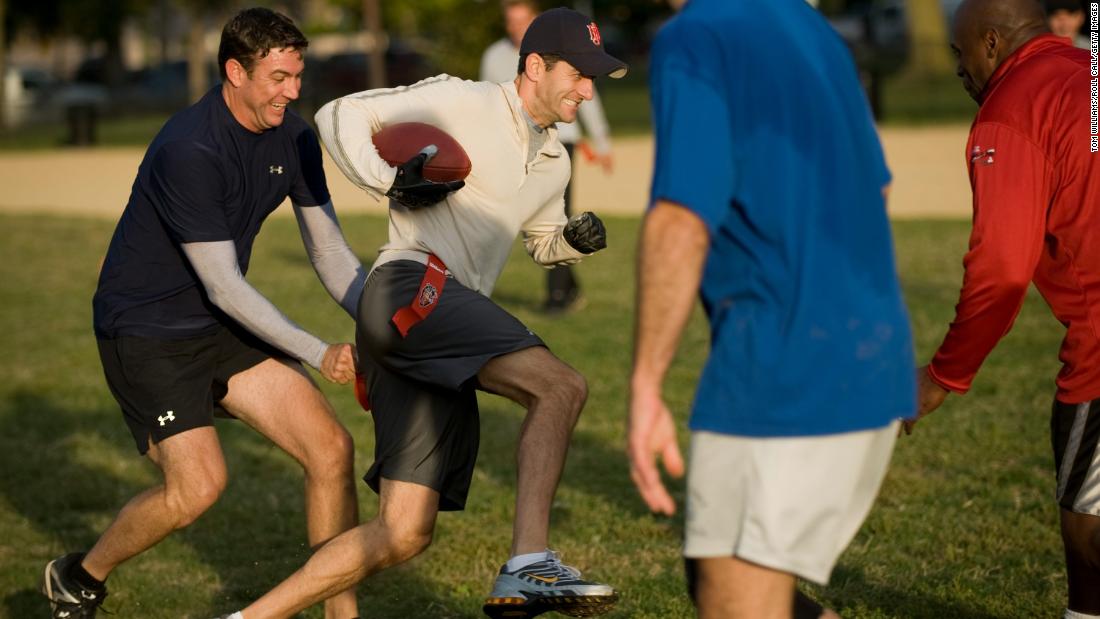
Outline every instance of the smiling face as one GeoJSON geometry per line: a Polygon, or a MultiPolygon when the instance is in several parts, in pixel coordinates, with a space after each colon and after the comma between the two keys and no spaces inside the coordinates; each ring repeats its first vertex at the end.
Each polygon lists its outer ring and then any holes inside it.
{"type": "Polygon", "coordinates": [[[225,67],[227,80],[223,87],[223,95],[232,114],[239,123],[250,131],[258,133],[281,125],[285,116],[287,104],[299,98],[304,62],[301,52],[295,48],[271,49],[266,56],[257,60],[249,73],[235,58],[228,60],[225,67]]]}
{"type": "Polygon", "coordinates": [[[544,127],[556,122],[575,122],[579,106],[584,101],[592,99],[594,90],[592,77],[584,76],[574,67],[564,60],[556,60],[550,70],[546,70],[546,62],[536,54],[532,54],[528,59],[528,75],[534,75],[534,93],[526,102],[528,111],[535,122],[544,127]],[[538,63],[533,69],[531,63],[538,63]]]}

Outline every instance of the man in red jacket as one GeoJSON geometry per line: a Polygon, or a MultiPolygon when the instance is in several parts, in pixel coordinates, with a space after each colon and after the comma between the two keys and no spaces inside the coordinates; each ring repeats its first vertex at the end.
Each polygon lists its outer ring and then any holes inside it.
{"type": "MultiPolygon", "coordinates": [[[[1032,281],[1067,330],[1059,355],[1064,365],[1059,373],[1051,423],[1069,587],[1067,618],[1100,617],[1100,322],[1100,154],[1090,151],[1095,132],[1092,120],[1090,54],[1049,33],[1040,4],[1031,0],[966,0],[956,13],[951,46],[958,59],[957,73],[980,108],[971,130],[966,152],[973,195],[973,230],[964,263],[965,275],[954,321],[930,364],[918,371],[919,419],[939,406],[949,392],[965,393],[986,356],[1011,327],[1032,281]]],[[[905,424],[910,432],[916,419],[905,424]]]]}

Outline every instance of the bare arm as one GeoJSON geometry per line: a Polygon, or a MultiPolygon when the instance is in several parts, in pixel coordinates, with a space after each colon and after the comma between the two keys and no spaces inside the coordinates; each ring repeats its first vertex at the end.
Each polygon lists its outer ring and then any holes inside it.
{"type": "Polygon", "coordinates": [[[670,514],[675,511],[675,504],[661,482],[654,458],[659,454],[670,474],[682,475],[683,463],[676,441],[676,431],[672,417],[662,399],[662,384],[692,310],[702,274],[709,238],[704,222],[689,210],[665,201],[659,201],[644,220],[638,259],[637,319],[635,330],[635,350],[632,376],[628,442],[632,477],[643,498],[652,510],[670,514]]]}

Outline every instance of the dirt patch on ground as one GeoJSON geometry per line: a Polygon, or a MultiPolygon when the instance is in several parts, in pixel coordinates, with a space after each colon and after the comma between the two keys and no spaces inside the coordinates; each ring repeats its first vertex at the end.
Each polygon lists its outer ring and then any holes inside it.
{"type": "MultiPolygon", "coordinates": [[[[144,148],[102,149],[97,148],[33,152],[0,152],[0,211],[41,212],[117,217],[125,205],[144,148]]],[[[963,163],[967,126],[953,125],[915,128],[883,128],[881,137],[894,178],[888,209],[893,217],[970,217],[970,191],[963,163]]],[[[614,142],[615,170],[606,176],[600,167],[582,162],[576,163],[575,182],[576,209],[605,213],[641,213],[648,199],[653,143],[650,137],[619,138],[614,142]]],[[[326,156],[326,170],[334,203],[339,212],[383,212],[384,206],[346,180],[326,156]]],[[[280,209],[280,213],[289,214],[289,209],[280,209]]]]}

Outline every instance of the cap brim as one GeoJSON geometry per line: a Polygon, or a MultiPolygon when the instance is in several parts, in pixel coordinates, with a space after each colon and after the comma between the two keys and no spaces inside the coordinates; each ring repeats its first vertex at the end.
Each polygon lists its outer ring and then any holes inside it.
{"type": "Polygon", "coordinates": [[[585,53],[569,54],[562,54],[562,58],[571,64],[583,75],[598,77],[605,76],[615,79],[623,78],[628,73],[628,65],[603,51],[585,53]]]}

